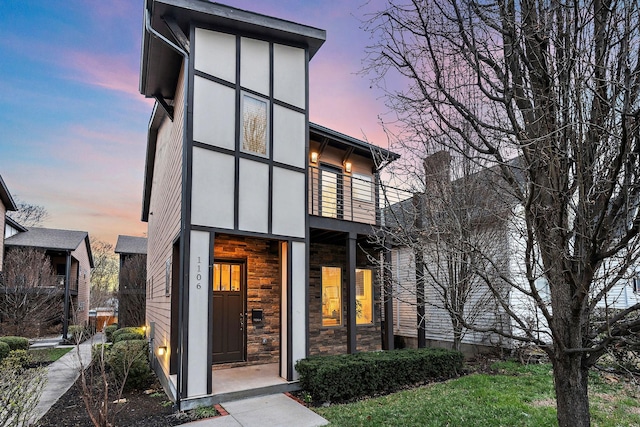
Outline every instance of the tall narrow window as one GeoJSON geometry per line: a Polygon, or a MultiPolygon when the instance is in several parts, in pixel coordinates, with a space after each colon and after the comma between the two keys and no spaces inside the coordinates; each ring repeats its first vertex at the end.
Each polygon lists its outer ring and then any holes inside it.
{"type": "Polygon", "coordinates": [[[373,302],[372,279],[372,270],[366,269],[356,269],[356,325],[373,324],[373,302]]]}
{"type": "Polygon", "coordinates": [[[342,324],[342,314],[341,281],[341,268],[337,267],[322,267],[322,312],[323,318],[322,322],[323,326],[338,326],[342,324]]]}
{"type": "Polygon", "coordinates": [[[242,151],[267,157],[268,153],[268,105],[266,101],[243,93],[242,98],[242,151]]]}

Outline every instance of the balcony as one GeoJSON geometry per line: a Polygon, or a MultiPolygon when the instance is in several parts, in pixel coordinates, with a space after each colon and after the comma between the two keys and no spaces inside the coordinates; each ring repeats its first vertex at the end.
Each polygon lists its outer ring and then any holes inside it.
{"type": "MultiPolygon", "coordinates": [[[[76,279],[71,279],[69,288],[71,294],[77,295],[78,291],[78,280],[76,279]]],[[[56,278],[56,282],[61,290],[64,291],[65,287],[65,275],[57,275],[56,278]]]]}
{"type": "Polygon", "coordinates": [[[309,214],[329,218],[379,226],[385,226],[385,213],[389,207],[412,197],[412,194],[406,191],[386,186],[378,185],[371,176],[344,174],[337,169],[329,168],[309,167],[309,214]]]}

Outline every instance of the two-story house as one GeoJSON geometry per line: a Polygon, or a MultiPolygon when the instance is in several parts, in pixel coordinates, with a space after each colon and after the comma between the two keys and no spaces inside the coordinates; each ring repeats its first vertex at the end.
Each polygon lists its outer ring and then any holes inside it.
{"type": "Polygon", "coordinates": [[[309,355],[382,349],[383,336],[392,340],[392,334],[383,334],[376,272],[368,256],[378,257],[378,248],[369,247],[367,237],[379,223],[378,171],[397,155],[326,128],[309,122],[309,63],[326,38],[323,30],[202,0],[146,0],[139,92],[157,100],[149,123],[142,218],[148,225],[146,317],[156,371],[165,388],[183,409],[220,400],[219,380],[232,366],[272,372],[284,391],[296,380],[295,362],[309,355]]]}

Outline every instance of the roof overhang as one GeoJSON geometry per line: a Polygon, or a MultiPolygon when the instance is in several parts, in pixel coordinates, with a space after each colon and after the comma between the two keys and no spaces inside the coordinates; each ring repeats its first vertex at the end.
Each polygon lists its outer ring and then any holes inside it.
{"type": "Polygon", "coordinates": [[[357,139],[320,125],[309,122],[309,132],[311,137],[321,142],[326,139],[328,145],[343,149],[343,148],[348,147],[352,149],[352,153],[368,158],[371,158],[374,162],[376,170],[380,170],[391,162],[400,158],[400,155],[380,147],[361,140],[357,139]]]}
{"type": "Polygon", "coordinates": [[[0,177],[0,199],[4,206],[6,211],[17,211],[17,206],[8,189],[1,176],[0,177]]]}
{"type": "Polygon", "coordinates": [[[192,24],[206,28],[214,28],[221,31],[227,31],[308,49],[310,59],[314,56],[326,39],[326,32],[320,29],[223,5],[205,0],[145,0],[140,81],[139,92],[148,97],[160,97],[164,99],[173,99],[183,56],[147,30],[147,24],[165,38],[178,42],[167,24],[166,19],[172,20],[188,38],[192,24]]]}

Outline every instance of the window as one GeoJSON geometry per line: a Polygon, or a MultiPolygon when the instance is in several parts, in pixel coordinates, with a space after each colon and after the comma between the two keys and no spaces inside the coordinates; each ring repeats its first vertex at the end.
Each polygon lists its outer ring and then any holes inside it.
{"type": "Polygon", "coordinates": [[[322,267],[322,326],[339,326],[342,324],[341,283],[341,268],[337,267],[322,267]]]}
{"type": "Polygon", "coordinates": [[[240,286],[241,274],[240,265],[236,264],[219,263],[215,263],[214,266],[213,291],[240,291],[240,286]]]}
{"type": "Polygon", "coordinates": [[[166,296],[170,295],[171,285],[171,259],[167,259],[165,265],[165,296],[166,296]]]}
{"type": "Polygon", "coordinates": [[[633,278],[633,282],[632,284],[634,293],[640,293],[640,276],[637,276],[633,278]]]}
{"type": "Polygon", "coordinates": [[[268,104],[266,101],[243,93],[242,98],[242,142],[241,140],[242,151],[255,154],[262,156],[268,156],[268,104]]]}
{"type": "Polygon", "coordinates": [[[352,189],[353,199],[362,201],[373,202],[373,192],[372,177],[367,175],[353,173],[352,178],[352,189]]]}
{"type": "Polygon", "coordinates": [[[546,278],[542,277],[540,277],[535,280],[534,284],[539,295],[542,299],[546,301],[550,298],[550,291],[548,282],[546,278]]]}
{"type": "Polygon", "coordinates": [[[356,269],[356,325],[373,324],[373,303],[372,280],[372,270],[366,269],[356,269]]]}

